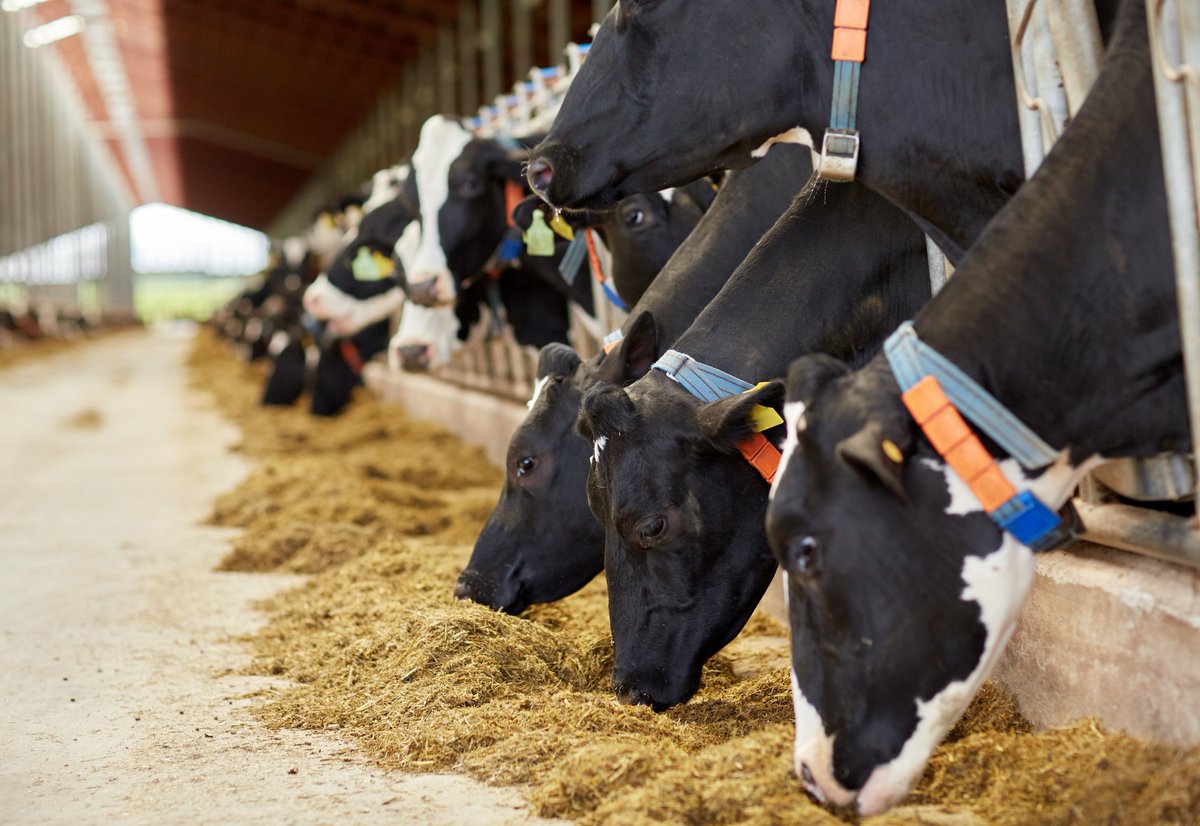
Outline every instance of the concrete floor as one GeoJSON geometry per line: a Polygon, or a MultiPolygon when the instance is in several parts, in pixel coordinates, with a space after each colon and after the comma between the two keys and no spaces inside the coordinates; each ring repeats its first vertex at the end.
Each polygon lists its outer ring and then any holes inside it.
{"type": "Polygon", "coordinates": [[[459,777],[390,775],[365,766],[336,735],[266,731],[253,721],[241,696],[265,687],[267,680],[230,675],[247,659],[243,649],[229,641],[264,621],[251,604],[299,580],[290,576],[213,573],[231,534],[200,525],[214,496],[236,485],[248,467],[225,450],[238,434],[185,385],[186,340],[165,334],[123,334],[0,372],[0,697],[0,823],[357,823],[502,824],[531,821],[518,796],[459,777]]]}

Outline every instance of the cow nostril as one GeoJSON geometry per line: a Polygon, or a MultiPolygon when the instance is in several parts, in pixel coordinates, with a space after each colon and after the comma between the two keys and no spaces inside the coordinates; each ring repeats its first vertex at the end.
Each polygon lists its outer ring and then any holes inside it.
{"type": "Polygon", "coordinates": [[[471,589],[469,584],[461,578],[455,584],[453,591],[455,599],[460,600],[467,600],[473,598],[471,589]]]}
{"type": "Polygon", "coordinates": [[[527,175],[530,186],[543,197],[549,190],[553,180],[554,170],[549,161],[542,157],[531,162],[528,168],[527,175]]]}
{"type": "Polygon", "coordinates": [[[806,785],[813,786],[815,785],[815,780],[813,775],[807,764],[801,764],[801,776],[803,781],[806,785]]]}

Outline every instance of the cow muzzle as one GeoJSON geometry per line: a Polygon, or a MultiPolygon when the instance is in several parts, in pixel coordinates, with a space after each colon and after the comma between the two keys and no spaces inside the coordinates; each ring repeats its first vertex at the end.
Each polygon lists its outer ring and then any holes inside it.
{"type": "Polygon", "coordinates": [[[444,271],[439,273],[419,275],[408,280],[407,291],[407,298],[417,304],[428,307],[450,306],[456,302],[457,292],[453,283],[453,279],[449,272],[444,271]]]}

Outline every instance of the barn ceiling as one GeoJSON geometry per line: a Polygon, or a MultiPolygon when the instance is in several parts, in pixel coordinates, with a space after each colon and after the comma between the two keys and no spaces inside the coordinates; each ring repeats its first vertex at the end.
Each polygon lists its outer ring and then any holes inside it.
{"type": "Polygon", "coordinates": [[[63,57],[97,130],[120,164],[137,201],[158,200],[263,229],[365,115],[382,92],[391,86],[442,26],[455,22],[459,0],[84,0],[49,0],[35,10],[42,21],[81,11],[81,2],[107,11],[110,29],[131,87],[135,123],[143,140],[142,175],[119,116],[115,117],[95,70],[95,51],[84,37],[69,38],[53,46],[63,57]]]}

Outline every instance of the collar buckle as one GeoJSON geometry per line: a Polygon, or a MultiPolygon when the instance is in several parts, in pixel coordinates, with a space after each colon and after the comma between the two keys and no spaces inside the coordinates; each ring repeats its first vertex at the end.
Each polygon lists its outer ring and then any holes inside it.
{"type": "Polygon", "coordinates": [[[860,139],[858,129],[839,129],[830,127],[825,130],[818,168],[818,173],[821,178],[829,181],[846,182],[855,180],[859,153],[860,139]]]}

